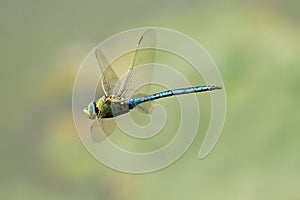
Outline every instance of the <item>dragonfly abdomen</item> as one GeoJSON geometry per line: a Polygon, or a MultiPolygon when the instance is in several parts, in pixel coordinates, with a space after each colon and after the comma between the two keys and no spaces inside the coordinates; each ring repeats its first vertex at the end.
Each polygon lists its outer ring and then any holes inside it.
{"type": "Polygon", "coordinates": [[[176,95],[180,95],[185,94],[202,92],[215,90],[220,89],[222,89],[222,87],[218,86],[199,86],[195,87],[192,87],[179,89],[171,90],[166,91],[158,93],[141,98],[135,99],[129,99],[129,107],[130,109],[134,108],[138,104],[153,100],[171,96],[176,95]]]}

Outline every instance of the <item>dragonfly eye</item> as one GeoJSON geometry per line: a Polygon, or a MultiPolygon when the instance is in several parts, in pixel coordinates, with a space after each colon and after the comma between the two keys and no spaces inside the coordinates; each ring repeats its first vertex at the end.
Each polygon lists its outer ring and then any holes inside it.
{"type": "Polygon", "coordinates": [[[97,115],[96,110],[97,106],[96,108],[96,105],[94,101],[90,103],[89,104],[86,108],[85,107],[83,111],[85,115],[91,119],[95,119],[97,115]]]}

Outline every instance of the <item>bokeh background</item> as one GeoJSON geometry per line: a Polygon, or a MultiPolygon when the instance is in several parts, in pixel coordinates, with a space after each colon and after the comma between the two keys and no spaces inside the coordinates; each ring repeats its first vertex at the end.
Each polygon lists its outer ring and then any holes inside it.
{"type": "Polygon", "coordinates": [[[35,0],[21,1],[11,1],[1,0],[0,5],[0,57],[1,67],[0,80],[1,94],[0,195],[1,199],[101,199],[105,200],[162,199],[300,199],[300,122],[299,94],[300,78],[300,5],[299,1],[211,1],[133,1],[39,1],[35,0]],[[121,173],[108,168],[97,162],[86,150],[79,140],[73,121],[71,105],[73,83],[79,66],[89,51],[101,41],[118,32],[133,28],[146,26],[157,26],[174,29],[190,36],[203,45],[215,61],[223,77],[227,95],[227,117],[223,132],[217,145],[211,154],[202,161],[197,158],[203,135],[199,134],[189,150],[179,160],[169,167],[154,173],[138,175],[121,173]]]}

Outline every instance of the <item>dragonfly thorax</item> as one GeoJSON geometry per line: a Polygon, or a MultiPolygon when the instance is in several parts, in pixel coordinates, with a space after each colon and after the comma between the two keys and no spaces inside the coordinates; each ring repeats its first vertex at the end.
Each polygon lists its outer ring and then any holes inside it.
{"type": "Polygon", "coordinates": [[[89,117],[90,119],[101,118],[109,118],[123,114],[129,112],[129,110],[128,99],[110,95],[108,96],[103,96],[96,101],[92,101],[84,110],[85,115],[89,117]]]}

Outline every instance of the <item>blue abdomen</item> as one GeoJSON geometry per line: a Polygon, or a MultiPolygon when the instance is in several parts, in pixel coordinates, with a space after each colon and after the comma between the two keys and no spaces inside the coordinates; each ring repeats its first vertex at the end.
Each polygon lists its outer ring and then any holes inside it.
{"type": "Polygon", "coordinates": [[[197,87],[192,87],[179,89],[171,90],[166,91],[158,93],[141,98],[135,99],[129,99],[128,101],[129,107],[130,109],[134,108],[138,104],[153,100],[157,99],[171,96],[175,95],[179,95],[193,93],[209,91],[220,89],[222,89],[222,87],[218,86],[199,86],[197,87]]]}

